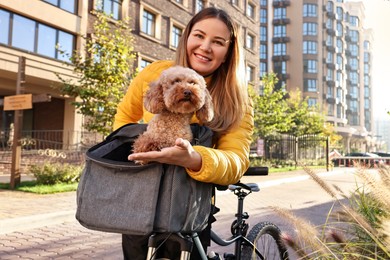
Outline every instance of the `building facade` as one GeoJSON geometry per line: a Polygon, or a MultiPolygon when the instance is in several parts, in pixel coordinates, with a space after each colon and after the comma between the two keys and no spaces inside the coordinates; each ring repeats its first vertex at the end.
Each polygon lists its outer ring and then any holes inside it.
{"type": "Polygon", "coordinates": [[[272,70],[279,75],[278,87],[291,91],[299,89],[310,105],[318,105],[325,114],[328,122],[333,125],[338,134],[343,136],[344,149],[346,153],[352,150],[369,151],[377,148],[371,141],[374,134],[372,115],[372,104],[371,65],[372,61],[370,45],[372,41],[372,32],[363,27],[364,15],[364,5],[360,2],[351,2],[323,0],[275,0],[271,1],[260,0],[260,76],[272,70]]]}
{"type": "MultiPolygon", "coordinates": [[[[372,117],[371,52],[372,32],[363,27],[364,15],[364,7],[362,3],[351,3],[340,0],[196,0],[76,0],[72,1],[58,0],[0,0],[0,99],[15,94],[19,56],[26,57],[26,78],[23,88],[25,93],[51,95],[51,102],[35,102],[32,109],[23,111],[23,128],[35,130],[59,130],[72,131],[81,129],[83,120],[71,104],[72,99],[61,95],[53,86],[60,84],[55,72],[70,78],[74,77],[71,69],[62,63],[68,59],[56,49],[57,45],[69,52],[83,49],[83,35],[90,34],[94,18],[90,11],[97,8],[113,15],[113,21],[129,16],[135,40],[134,50],[137,56],[135,67],[141,69],[157,59],[173,59],[179,39],[187,22],[201,9],[208,6],[216,6],[224,9],[231,15],[238,26],[245,52],[246,76],[249,83],[258,87],[262,74],[272,71],[278,73],[279,81],[278,87],[290,91],[298,88],[311,105],[318,105],[326,113],[327,121],[333,124],[337,132],[343,136],[345,151],[356,150],[370,151],[374,146],[368,139],[375,134],[372,117]]],[[[0,126],[2,130],[9,128],[13,120],[13,111],[4,111],[0,106],[0,126]]]]}

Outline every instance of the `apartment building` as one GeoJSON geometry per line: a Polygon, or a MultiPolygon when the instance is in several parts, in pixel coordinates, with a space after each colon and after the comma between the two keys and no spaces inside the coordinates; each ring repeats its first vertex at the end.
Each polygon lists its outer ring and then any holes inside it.
{"type": "Polygon", "coordinates": [[[363,27],[364,15],[364,5],[359,2],[352,2],[321,0],[275,0],[271,1],[260,0],[260,76],[271,70],[279,74],[279,88],[284,88],[288,91],[299,89],[310,105],[318,105],[327,117],[327,121],[335,126],[336,131],[343,136],[345,152],[352,150],[366,151],[370,149],[373,132],[372,107],[371,63],[372,59],[370,45],[372,41],[372,32],[363,27]]]}
{"type": "MultiPolygon", "coordinates": [[[[71,1],[58,0],[0,0],[0,98],[14,94],[17,78],[18,58],[22,56],[26,57],[26,81],[23,85],[25,93],[40,94],[50,94],[51,102],[35,102],[31,110],[24,110],[23,129],[46,130],[54,129],[72,131],[81,129],[83,119],[70,104],[71,98],[61,96],[52,86],[60,83],[53,72],[69,77],[73,77],[71,70],[62,63],[67,60],[55,48],[57,43],[66,50],[81,50],[83,43],[82,35],[90,32],[94,18],[89,11],[99,8],[113,15],[113,20],[130,16],[135,42],[134,49],[137,55],[135,67],[141,69],[157,59],[173,59],[179,39],[188,20],[201,9],[208,6],[216,6],[224,9],[231,15],[238,25],[244,48],[248,82],[258,87],[261,75],[270,71],[278,73],[279,81],[278,88],[284,87],[288,91],[299,89],[310,105],[318,104],[327,116],[327,121],[333,124],[337,132],[343,136],[345,151],[356,150],[368,151],[373,147],[372,138],[374,128],[372,117],[371,53],[372,31],[364,28],[364,7],[362,3],[339,0],[151,0],[78,0],[71,1]]],[[[5,111],[0,107],[0,129],[7,129],[13,121],[13,111],[5,111]]]]}

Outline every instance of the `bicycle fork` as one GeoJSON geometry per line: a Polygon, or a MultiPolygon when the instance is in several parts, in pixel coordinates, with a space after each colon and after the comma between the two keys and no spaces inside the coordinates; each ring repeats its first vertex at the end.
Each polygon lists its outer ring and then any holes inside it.
{"type": "MultiPolygon", "coordinates": [[[[147,260],[155,260],[157,251],[159,246],[167,240],[174,241],[180,244],[180,250],[181,252],[180,256],[180,260],[190,260],[190,258],[193,246],[193,240],[198,248],[204,249],[203,248],[197,233],[193,233],[192,236],[184,236],[179,233],[157,233],[159,234],[154,234],[149,237],[148,243],[148,247],[147,260]]],[[[202,260],[207,260],[207,256],[203,250],[199,250],[202,260]]]]}

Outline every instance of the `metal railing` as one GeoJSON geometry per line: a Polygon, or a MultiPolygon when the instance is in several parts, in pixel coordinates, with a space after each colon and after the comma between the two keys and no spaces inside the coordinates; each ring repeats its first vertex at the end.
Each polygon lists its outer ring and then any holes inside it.
{"type": "MultiPolygon", "coordinates": [[[[29,166],[48,163],[57,163],[80,164],[84,163],[84,155],[86,150],[96,144],[102,141],[103,137],[99,134],[85,131],[42,130],[32,130],[30,131],[22,131],[20,140],[21,152],[20,164],[21,164],[21,173],[27,173],[29,166]]],[[[12,158],[13,133],[10,129],[0,131],[0,174],[10,173],[12,158]]]]}

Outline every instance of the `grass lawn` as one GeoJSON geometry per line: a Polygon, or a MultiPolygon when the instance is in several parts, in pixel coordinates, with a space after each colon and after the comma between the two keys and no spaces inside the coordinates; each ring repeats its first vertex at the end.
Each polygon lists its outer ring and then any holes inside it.
{"type": "MultiPolygon", "coordinates": [[[[50,194],[62,192],[76,191],[78,183],[64,184],[64,183],[52,185],[47,185],[37,184],[36,181],[22,181],[14,190],[28,192],[39,194],[50,194]]],[[[10,184],[8,183],[0,183],[0,189],[10,189],[10,184]]]]}

